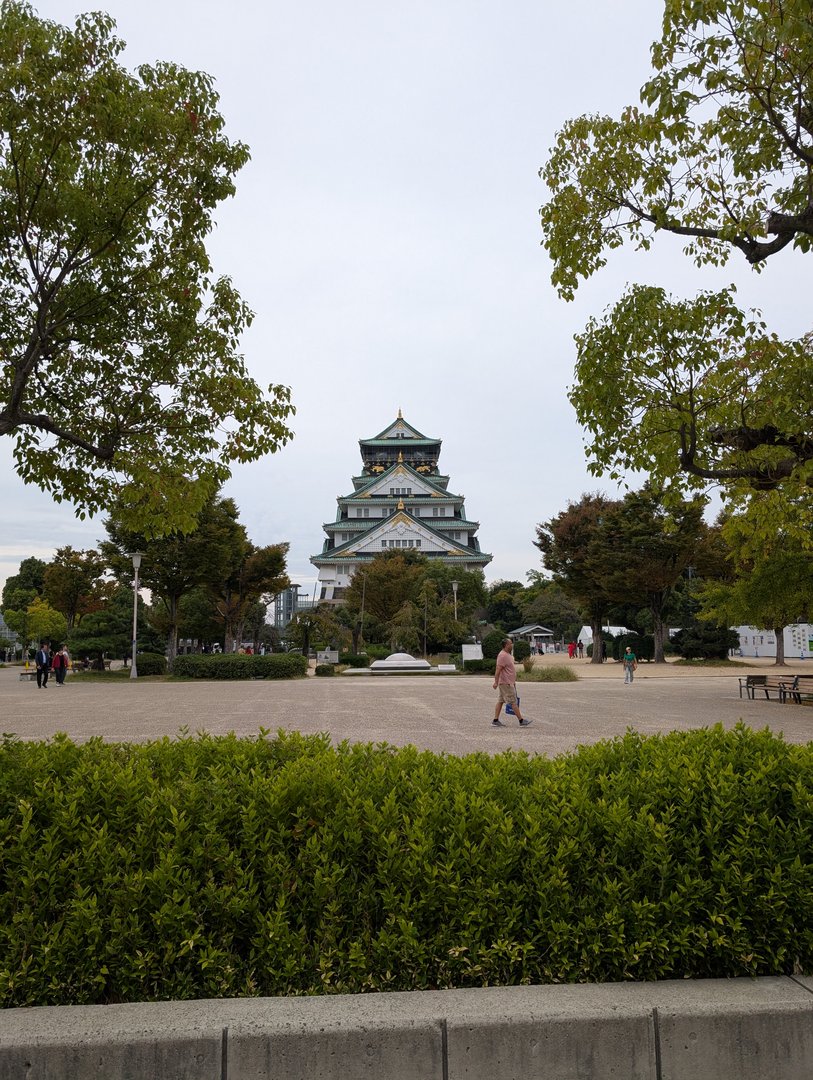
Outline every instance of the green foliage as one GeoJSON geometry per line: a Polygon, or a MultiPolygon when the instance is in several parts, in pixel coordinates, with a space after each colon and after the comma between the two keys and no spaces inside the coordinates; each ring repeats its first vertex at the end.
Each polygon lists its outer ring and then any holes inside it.
{"type": "Polygon", "coordinates": [[[136,667],[138,676],[166,675],[167,670],[167,661],[165,656],[161,654],[151,653],[138,653],[136,667]]]}
{"type": "Polygon", "coordinates": [[[247,679],[262,678],[277,679],[302,677],[306,675],[308,666],[307,658],[301,655],[290,653],[259,655],[237,654],[190,654],[176,657],[173,674],[180,677],[203,679],[247,679]]]}
{"type": "Polygon", "coordinates": [[[5,613],[6,609],[25,610],[34,599],[42,594],[46,565],[45,561],[33,557],[21,561],[18,573],[7,578],[2,593],[2,603],[0,609],[5,613]]]}
{"type": "Polygon", "coordinates": [[[498,580],[490,585],[487,590],[486,617],[489,622],[495,625],[502,631],[506,633],[523,624],[521,607],[524,594],[524,589],[521,582],[498,580]]]}
{"type": "Polygon", "coordinates": [[[520,662],[531,656],[531,646],[527,641],[521,640],[517,640],[514,645],[513,654],[515,661],[520,662]]]}
{"type": "Polygon", "coordinates": [[[726,659],[730,649],[736,649],[739,645],[738,633],[727,626],[714,625],[710,623],[697,622],[680,630],[672,639],[672,644],[677,654],[686,659],[726,659]]]}
{"type": "Polygon", "coordinates": [[[341,653],[339,657],[339,663],[354,668],[364,668],[368,667],[371,661],[371,655],[363,654],[341,653]]]}
{"type": "MultiPolygon", "coordinates": [[[[98,658],[104,653],[108,658],[124,659],[129,656],[132,646],[133,592],[125,584],[114,589],[104,609],[86,615],[70,634],[69,647],[72,654],[77,657],[94,655],[98,658]]],[[[138,643],[145,651],[161,654],[163,643],[146,621],[144,602],[139,597],[138,606],[138,643]]]]}
{"type": "Polygon", "coordinates": [[[496,659],[502,648],[506,635],[502,632],[498,630],[493,630],[484,636],[482,643],[483,658],[488,659],[496,659]]]}
{"type": "Polygon", "coordinates": [[[654,639],[652,635],[640,635],[636,633],[619,634],[611,643],[611,653],[608,646],[608,654],[618,661],[622,659],[627,646],[630,646],[638,661],[652,661],[654,657],[654,639]]]}
{"type": "Polygon", "coordinates": [[[390,655],[392,650],[386,645],[367,644],[365,647],[365,651],[370,661],[381,659],[385,659],[390,655]]]}
{"type": "Polygon", "coordinates": [[[317,664],[315,670],[315,675],[321,677],[331,677],[335,675],[335,669],[333,664],[317,664]]]}
{"type": "Polygon", "coordinates": [[[552,196],[540,210],[546,246],[554,262],[552,278],[561,295],[571,300],[581,278],[587,278],[606,263],[607,253],[629,240],[638,248],[648,249],[660,230],[687,237],[687,252],[699,263],[724,264],[733,248],[755,266],[790,244],[809,251],[813,228],[813,198],[811,194],[810,73],[813,62],[813,10],[808,0],[772,3],[761,0],[669,0],[664,5],[663,36],[652,48],[653,75],[641,90],[640,104],[623,109],[620,119],[599,115],[581,116],[564,124],[542,174],[552,196]]]}
{"type": "Polygon", "coordinates": [[[45,569],[42,588],[45,599],[64,616],[69,631],[84,615],[103,607],[111,589],[102,579],[105,563],[99,552],[94,550],[80,551],[67,546],[57,549],[53,560],[45,569]]]}
{"type": "Polygon", "coordinates": [[[517,753],[455,757],[383,746],[331,745],[327,736],[280,735],[277,739],[185,738],[142,745],[4,740],[0,752],[0,844],[4,853],[0,895],[0,1003],[5,1007],[149,1000],[427,989],[514,984],[778,975],[813,972],[813,746],[790,746],[771,733],[717,728],[650,737],[634,733],[554,759],[517,753]]]}
{"type": "Polygon", "coordinates": [[[810,372],[813,361],[813,337],[784,342],[768,332],[758,313],[743,313],[734,302],[733,289],[702,293],[687,302],[669,297],[661,287],[631,286],[613,309],[598,319],[592,318],[583,333],[576,336],[578,359],[576,382],[569,395],[579,420],[591,435],[587,445],[592,473],[618,479],[626,469],[647,471],[659,487],[670,483],[678,489],[704,490],[712,480],[724,482],[735,496],[738,488],[765,490],[781,484],[785,493],[805,488],[813,459],[813,427],[810,421],[810,372]]]}
{"type": "Polygon", "coordinates": [[[463,671],[471,673],[486,673],[494,676],[496,668],[496,659],[485,658],[483,659],[468,659],[463,661],[463,671]]]}
{"type": "Polygon", "coordinates": [[[246,145],[226,139],[211,78],[169,62],[127,72],[117,61],[124,47],[108,14],[80,15],[73,30],[38,18],[27,3],[3,0],[0,11],[0,229],[5,240],[0,257],[0,338],[4,342],[0,386],[0,435],[12,435],[17,470],[23,479],[76,504],[82,517],[121,500],[129,527],[159,533],[190,529],[207,498],[228,477],[232,463],[254,460],[283,446],[291,436],[287,423],[293,411],[288,387],[275,385],[264,391],[249,375],[237,345],[253,315],[226,276],[215,279],[206,247],[216,206],[235,192],[234,176],[250,157],[246,145]],[[71,392],[43,394],[42,387],[67,386],[71,392]]]}

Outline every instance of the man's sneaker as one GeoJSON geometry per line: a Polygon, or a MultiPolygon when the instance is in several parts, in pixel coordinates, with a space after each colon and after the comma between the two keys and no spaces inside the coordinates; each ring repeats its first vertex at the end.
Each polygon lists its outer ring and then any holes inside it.
{"type": "Polygon", "coordinates": [[[534,721],[531,719],[523,719],[519,721],[519,726],[524,727],[530,726],[534,721]]]}
{"type": "Polygon", "coordinates": [[[501,727],[507,726],[498,718],[494,718],[492,721],[492,726],[501,727]]]}

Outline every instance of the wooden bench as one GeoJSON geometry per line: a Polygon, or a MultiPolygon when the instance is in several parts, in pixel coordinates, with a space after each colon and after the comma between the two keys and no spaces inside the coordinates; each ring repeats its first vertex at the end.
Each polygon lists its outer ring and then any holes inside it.
{"type": "Polygon", "coordinates": [[[33,681],[36,677],[36,672],[35,668],[30,670],[24,670],[19,673],[19,681],[33,681]]]}
{"type": "Polygon", "coordinates": [[[785,691],[785,700],[797,704],[801,704],[803,699],[813,699],[813,674],[802,674],[795,676],[785,691]]]}
{"type": "Polygon", "coordinates": [[[770,675],[749,675],[744,680],[740,677],[740,697],[744,688],[748,697],[753,701],[758,690],[764,691],[766,700],[770,700],[771,694],[775,692],[777,700],[784,703],[787,694],[791,688],[795,677],[790,675],[770,675]]]}

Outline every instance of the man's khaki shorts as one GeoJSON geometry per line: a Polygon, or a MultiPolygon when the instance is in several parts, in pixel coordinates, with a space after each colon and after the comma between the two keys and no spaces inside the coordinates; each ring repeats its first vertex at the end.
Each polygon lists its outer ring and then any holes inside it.
{"type": "Polygon", "coordinates": [[[500,701],[505,704],[510,704],[512,707],[517,705],[517,698],[516,689],[514,684],[499,684],[498,689],[500,696],[500,701]]]}

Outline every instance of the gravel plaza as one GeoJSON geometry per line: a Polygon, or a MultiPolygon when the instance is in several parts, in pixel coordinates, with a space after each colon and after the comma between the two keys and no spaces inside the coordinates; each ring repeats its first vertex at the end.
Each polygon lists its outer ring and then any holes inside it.
{"type": "MultiPolygon", "coordinates": [[[[757,661],[731,672],[641,664],[632,686],[624,686],[620,664],[591,665],[587,660],[573,663],[579,682],[519,684],[523,713],[534,720],[532,728],[520,730],[514,722],[502,729],[491,727],[495,696],[489,676],[353,676],[253,682],[70,681],[61,689],[52,680],[44,691],[33,683],[19,681],[19,668],[0,669],[0,730],[27,739],[44,739],[62,731],[79,741],[98,736],[110,741],[141,741],[177,735],[181,729],[255,736],[260,728],[297,730],[307,734],[327,731],[333,740],[385,742],[456,754],[479,752],[495,753],[508,748],[553,755],[634,729],[646,734],[696,728],[721,722],[728,728],[742,720],[754,728],[768,727],[796,744],[813,739],[813,707],[739,698],[738,677],[771,666],[757,661]]],[[[791,673],[806,670],[804,663],[784,669],[791,673]]]]}

